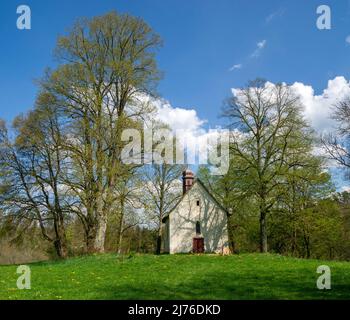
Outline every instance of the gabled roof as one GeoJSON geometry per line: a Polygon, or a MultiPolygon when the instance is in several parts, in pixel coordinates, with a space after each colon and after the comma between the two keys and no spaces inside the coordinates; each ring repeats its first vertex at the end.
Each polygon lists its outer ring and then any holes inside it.
{"type": "Polygon", "coordinates": [[[186,194],[190,192],[192,192],[191,191],[196,183],[200,184],[203,188],[207,194],[208,194],[218,207],[222,210],[227,214],[228,214],[228,212],[219,202],[211,193],[200,179],[196,178],[190,190],[187,191],[187,193],[183,194],[179,201],[175,204],[175,205],[162,219],[163,222],[168,218],[170,214],[174,211],[183,200],[186,194]]]}

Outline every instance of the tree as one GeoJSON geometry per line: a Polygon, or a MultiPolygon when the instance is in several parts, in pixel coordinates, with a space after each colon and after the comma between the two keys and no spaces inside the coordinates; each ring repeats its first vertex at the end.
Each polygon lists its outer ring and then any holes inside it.
{"type": "MultiPolygon", "coordinates": [[[[236,242],[234,233],[238,226],[235,220],[238,212],[242,212],[242,206],[241,206],[243,198],[241,193],[237,188],[235,181],[236,181],[231,165],[228,171],[225,175],[221,176],[212,175],[208,167],[202,165],[199,169],[197,174],[200,179],[206,186],[214,196],[226,210],[228,213],[227,217],[228,225],[228,235],[231,252],[236,252],[236,242]]],[[[249,207],[246,200],[243,207],[249,207]]],[[[231,158],[231,162],[233,161],[231,158]]]]}
{"type": "Polygon", "coordinates": [[[349,169],[350,167],[350,99],[349,97],[339,102],[333,108],[331,117],[338,124],[336,132],[323,136],[321,140],[324,148],[328,154],[331,159],[335,161],[344,168],[349,169]]]}
{"type": "Polygon", "coordinates": [[[143,117],[148,115],[151,111],[150,105],[141,98],[147,95],[153,95],[156,83],[160,75],[154,58],[155,53],[162,41],[143,20],[125,14],[121,15],[113,12],[103,16],[77,22],[67,36],[61,37],[58,41],[56,53],[60,66],[55,70],[50,72],[41,84],[44,89],[56,97],[62,111],[68,119],[72,137],[64,142],[64,147],[69,153],[73,168],[67,181],[71,189],[81,200],[83,207],[77,211],[86,231],[86,239],[89,252],[103,252],[108,217],[117,200],[115,191],[119,178],[129,170],[121,161],[121,151],[124,145],[121,139],[123,129],[136,127],[143,117]]]}
{"type": "Polygon", "coordinates": [[[334,190],[329,174],[324,172],[323,159],[319,156],[312,154],[312,145],[310,144],[309,149],[298,155],[302,165],[293,168],[286,176],[286,183],[283,187],[284,191],[279,194],[278,202],[273,209],[274,213],[271,222],[270,230],[272,247],[276,252],[285,253],[308,258],[311,256],[311,240],[312,232],[320,218],[321,214],[316,208],[318,207],[320,202],[327,198],[334,190]]]}
{"type": "Polygon", "coordinates": [[[67,245],[65,227],[66,219],[69,215],[71,206],[74,200],[62,186],[62,175],[67,168],[65,163],[66,153],[61,149],[62,142],[65,138],[60,118],[54,103],[54,98],[49,94],[41,93],[38,97],[35,109],[24,116],[20,116],[15,119],[13,124],[16,134],[14,141],[10,139],[6,128],[2,124],[1,133],[1,144],[0,161],[3,175],[2,186],[6,190],[1,195],[1,206],[7,220],[18,228],[27,229],[34,224],[38,224],[44,239],[53,243],[58,256],[64,259],[67,255],[67,245]]]}
{"type": "Polygon", "coordinates": [[[180,183],[177,183],[180,176],[185,167],[182,165],[175,165],[163,163],[161,164],[154,164],[144,167],[143,191],[144,193],[143,200],[145,209],[148,214],[151,221],[156,227],[157,234],[156,253],[160,254],[161,250],[162,232],[162,220],[174,207],[176,203],[180,198],[182,194],[180,183]]]}
{"type": "Polygon", "coordinates": [[[236,182],[243,194],[252,194],[257,202],[259,208],[260,236],[260,252],[268,252],[266,220],[278,198],[279,194],[283,190],[282,186],[286,183],[285,176],[292,168],[302,164],[297,156],[305,147],[305,141],[308,141],[310,130],[301,113],[301,105],[289,86],[282,84],[275,85],[261,80],[256,80],[249,83],[247,87],[235,92],[235,96],[228,100],[227,106],[224,110],[224,116],[229,119],[231,128],[240,130],[240,134],[233,134],[230,152],[238,165],[234,170],[238,173],[236,182]]]}
{"type": "Polygon", "coordinates": [[[128,230],[144,223],[144,218],[141,213],[143,208],[142,203],[140,200],[140,189],[144,187],[140,180],[141,180],[138,168],[136,168],[123,177],[120,178],[115,190],[117,198],[118,199],[108,221],[108,229],[109,239],[111,239],[118,253],[122,253],[122,244],[124,236],[128,230]]]}

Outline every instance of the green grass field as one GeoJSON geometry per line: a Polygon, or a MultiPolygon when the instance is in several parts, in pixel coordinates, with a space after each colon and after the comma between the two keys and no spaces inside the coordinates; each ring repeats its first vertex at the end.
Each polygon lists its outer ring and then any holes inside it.
{"type": "Polygon", "coordinates": [[[139,255],[123,258],[107,254],[106,255],[90,256],[75,258],[66,261],[46,262],[31,264],[31,280],[32,288],[28,290],[19,290],[16,285],[17,277],[16,266],[0,266],[0,299],[350,299],[350,263],[312,260],[303,260],[274,255],[246,254],[231,256],[223,256],[205,255],[201,256],[185,255],[164,255],[160,256],[146,255],[139,255]],[[315,271],[319,265],[328,265],[332,272],[332,290],[321,291],[316,288],[316,281],[319,275],[315,271]]]}

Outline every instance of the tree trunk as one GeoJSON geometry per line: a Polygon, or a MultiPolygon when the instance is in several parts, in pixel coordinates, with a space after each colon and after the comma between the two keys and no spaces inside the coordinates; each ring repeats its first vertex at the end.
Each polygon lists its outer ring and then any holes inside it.
{"type": "Polygon", "coordinates": [[[68,254],[67,244],[66,235],[62,213],[60,213],[58,217],[55,215],[54,227],[55,233],[55,238],[53,241],[54,246],[58,257],[63,259],[67,258],[68,254]]]}
{"type": "Polygon", "coordinates": [[[162,238],[162,228],[160,227],[158,231],[157,239],[156,248],[156,254],[159,255],[161,254],[161,250],[162,238]]]}
{"type": "Polygon", "coordinates": [[[100,216],[99,219],[98,224],[97,222],[96,235],[94,241],[93,252],[96,253],[104,253],[105,249],[104,247],[105,245],[105,239],[107,227],[107,218],[103,216],[100,216]]]}
{"type": "Polygon", "coordinates": [[[263,210],[260,214],[260,252],[263,253],[267,253],[268,251],[267,238],[266,219],[266,212],[264,211],[263,210]]]}
{"type": "MultiPolygon", "coordinates": [[[[161,203],[159,219],[158,225],[159,224],[157,237],[156,246],[156,254],[159,255],[161,254],[162,236],[162,229],[163,207],[163,203],[161,203]]],[[[161,200],[162,202],[164,198],[164,197],[162,195],[161,200]]]]}
{"type": "Polygon", "coordinates": [[[95,226],[91,226],[86,229],[88,230],[85,230],[85,237],[86,249],[87,253],[93,253],[94,251],[94,244],[96,236],[96,228],[95,226]]]}
{"type": "Polygon", "coordinates": [[[293,231],[292,238],[291,251],[293,256],[296,256],[297,248],[297,232],[295,224],[295,222],[293,222],[293,231]]]}
{"type": "Polygon", "coordinates": [[[121,254],[122,252],[122,248],[123,232],[123,220],[121,217],[121,220],[119,228],[118,244],[118,254],[121,254]]]}
{"type": "Polygon", "coordinates": [[[227,222],[228,231],[228,235],[229,247],[232,254],[233,254],[236,252],[236,248],[234,238],[234,233],[235,227],[232,220],[233,219],[232,215],[228,215],[227,218],[228,224],[227,222]]]}
{"type": "Polygon", "coordinates": [[[65,240],[60,239],[56,239],[55,241],[54,239],[54,245],[56,252],[57,256],[61,259],[63,259],[67,258],[68,254],[68,252],[65,240]]]}
{"type": "Polygon", "coordinates": [[[121,254],[122,252],[122,241],[123,237],[124,219],[124,209],[125,204],[124,201],[124,197],[121,197],[120,202],[120,211],[119,224],[119,228],[118,233],[119,231],[118,240],[118,254],[121,254]]]}
{"type": "Polygon", "coordinates": [[[310,242],[309,238],[304,232],[304,243],[306,251],[306,258],[309,259],[311,257],[310,242]]]}

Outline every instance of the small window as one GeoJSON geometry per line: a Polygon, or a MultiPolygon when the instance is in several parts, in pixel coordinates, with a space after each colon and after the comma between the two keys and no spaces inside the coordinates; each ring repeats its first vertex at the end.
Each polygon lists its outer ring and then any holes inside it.
{"type": "Polygon", "coordinates": [[[199,235],[201,234],[201,228],[200,223],[198,220],[196,223],[196,234],[199,235]]]}
{"type": "Polygon", "coordinates": [[[200,206],[200,202],[201,201],[197,200],[197,206],[200,206]]]}

